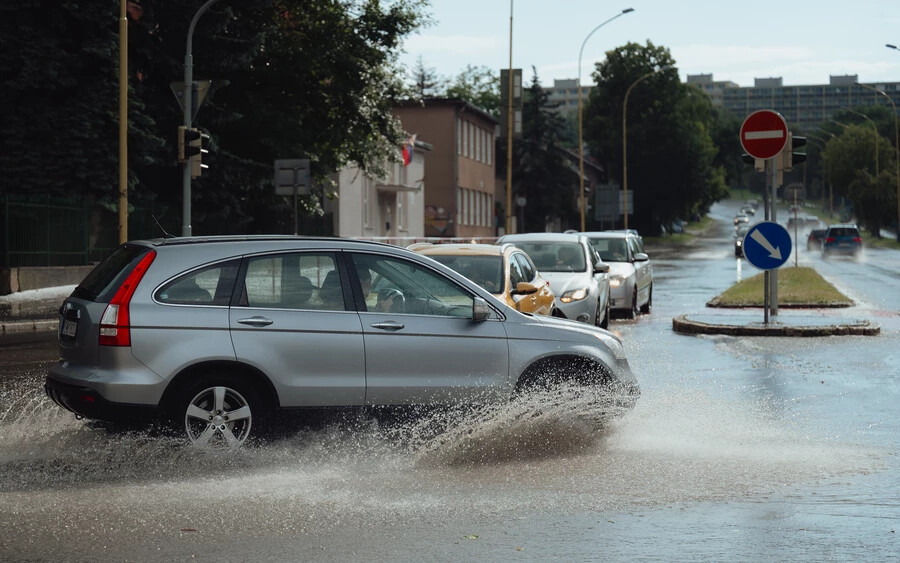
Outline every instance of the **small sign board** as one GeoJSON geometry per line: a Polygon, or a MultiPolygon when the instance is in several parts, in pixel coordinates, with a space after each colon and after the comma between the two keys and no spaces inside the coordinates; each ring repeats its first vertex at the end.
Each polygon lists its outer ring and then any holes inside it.
{"type": "Polygon", "coordinates": [[[757,159],[768,159],[777,156],[784,148],[788,138],[788,130],[784,118],[777,112],[770,110],[759,110],[749,115],[742,124],[740,132],[740,139],[742,146],[747,153],[757,159]]]}
{"type": "Polygon", "coordinates": [[[310,163],[309,159],[281,159],[275,161],[274,172],[274,182],[276,195],[306,195],[310,194],[310,163]]]}
{"type": "MultiPolygon", "coordinates": [[[[201,80],[192,82],[192,97],[191,104],[192,108],[191,117],[192,121],[195,119],[198,111],[208,93],[211,86],[211,81],[207,80],[201,80]]],[[[179,107],[184,110],[183,100],[184,94],[184,87],[185,83],[182,81],[170,82],[170,86],[175,96],[179,107]]]]}
{"type": "Polygon", "coordinates": [[[783,265],[791,255],[792,247],[792,241],[790,235],[786,229],[777,223],[769,221],[765,221],[756,224],[749,229],[743,240],[743,251],[745,256],[750,264],[761,270],[771,270],[776,269],[783,265]]]}

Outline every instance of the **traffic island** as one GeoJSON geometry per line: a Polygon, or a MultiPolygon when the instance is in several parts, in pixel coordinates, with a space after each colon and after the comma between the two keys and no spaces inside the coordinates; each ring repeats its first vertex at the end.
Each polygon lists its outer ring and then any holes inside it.
{"type": "Polygon", "coordinates": [[[765,336],[810,337],[856,335],[861,336],[875,336],[880,334],[880,327],[866,320],[839,319],[823,315],[817,315],[806,313],[782,312],[768,323],[762,322],[763,313],[762,309],[756,310],[742,309],[738,311],[731,311],[723,314],[705,313],[683,315],[673,318],[673,331],[683,334],[709,334],[739,336],[765,336]]]}

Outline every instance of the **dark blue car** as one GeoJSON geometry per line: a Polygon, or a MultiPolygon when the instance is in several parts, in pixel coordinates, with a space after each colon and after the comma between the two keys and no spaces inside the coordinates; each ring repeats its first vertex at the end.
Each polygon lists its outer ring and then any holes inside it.
{"type": "Polygon", "coordinates": [[[830,225],[826,233],[822,246],[822,257],[826,258],[831,255],[836,254],[850,255],[857,258],[861,252],[863,247],[862,238],[856,225],[848,224],[841,224],[839,225],[830,225]]]}

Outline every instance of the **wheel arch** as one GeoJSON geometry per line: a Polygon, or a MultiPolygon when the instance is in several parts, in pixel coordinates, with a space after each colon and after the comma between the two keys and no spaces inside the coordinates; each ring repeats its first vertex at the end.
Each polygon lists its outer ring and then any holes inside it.
{"type": "Polygon", "coordinates": [[[517,391],[530,386],[544,386],[556,384],[563,381],[576,381],[580,383],[590,383],[609,384],[612,379],[610,369],[601,361],[592,357],[575,353],[570,352],[550,355],[539,358],[530,363],[519,375],[514,386],[517,391]]]}
{"type": "Polygon", "coordinates": [[[279,408],[280,404],[277,391],[269,378],[259,369],[247,364],[235,361],[221,360],[211,360],[190,365],[174,376],[167,386],[159,402],[159,406],[165,409],[170,405],[172,400],[176,399],[181,391],[187,387],[199,377],[205,373],[212,372],[218,372],[224,375],[240,376],[246,378],[271,410],[279,408]]]}

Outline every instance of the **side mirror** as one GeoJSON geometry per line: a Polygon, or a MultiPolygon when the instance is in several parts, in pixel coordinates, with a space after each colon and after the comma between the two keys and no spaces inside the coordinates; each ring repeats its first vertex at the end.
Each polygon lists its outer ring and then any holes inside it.
{"type": "Polygon", "coordinates": [[[491,313],[491,309],[485,300],[479,297],[475,297],[473,301],[473,306],[472,317],[473,321],[478,322],[484,321],[490,317],[491,313]]]}
{"type": "Polygon", "coordinates": [[[649,256],[645,253],[640,253],[640,252],[634,254],[634,258],[633,258],[635,262],[640,262],[647,261],[649,260],[649,256]]]}
{"type": "Polygon", "coordinates": [[[528,295],[538,292],[539,288],[536,286],[528,282],[519,282],[516,287],[514,292],[515,294],[528,295]]]}
{"type": "Polygon", "coordinates": [[[608,273],[610,268],[608,264],[602,262],[598,262],[594,264],[593,272],[596,274],[599,273],[608,273]]]}

